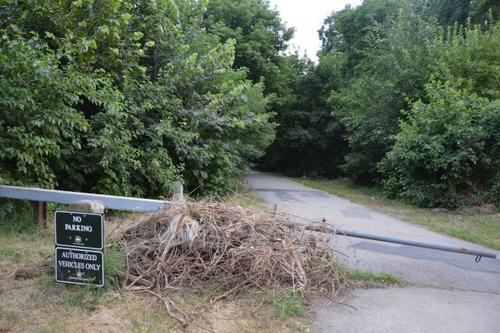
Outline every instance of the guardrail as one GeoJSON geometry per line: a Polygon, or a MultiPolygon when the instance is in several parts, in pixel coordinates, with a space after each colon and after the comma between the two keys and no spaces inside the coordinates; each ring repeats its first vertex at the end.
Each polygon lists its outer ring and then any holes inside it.
{"type": "Polygon", "coordinates": [[[168,201],[117,196],[88,193],[45,189],[24,187],[0,185],[0,197],[7,198],[33,201],[33,206],[35,221],[39,224],[44,224],[46,220],[46,203],[51,202],[65,204],[71,204],[78,201],[85,200],[99,201],[103,204],[105,208],[119,210],[137,212],[154,212],[160,209],[166,205],[168,201]]]}

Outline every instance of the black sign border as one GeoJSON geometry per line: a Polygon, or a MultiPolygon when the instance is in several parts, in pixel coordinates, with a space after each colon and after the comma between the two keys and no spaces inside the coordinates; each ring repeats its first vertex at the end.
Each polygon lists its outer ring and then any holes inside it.
{"type": "Polygon", "coordinates": [[[84,285],[88,286],[97,287],[101,288],[104,287],[104,268],[105,270],[104,263],[105,259],[104,252],[102,251],[90,250],[83,248],[61,247],[55,247],[54,259],[55,275],[55,281],[61,283],[80,285],[84,285]],[[62,280],[58,280],[57,277],[57,268],[58,270],[57,261],[57,251],[58,249],[65,250],[71,250],[69,251],[77,250],[89,252],[97,253],[101,254],[102,258],[102,262],[101,279],[102,284],[87,283],[79,282],[74,282],[62,280]]]}
{"type": "Polygon", "coordinates": [[[60,211],[56,211],[54,214],[54,227],[55,231],[54,236],[54,241],[56,248],[59,247],[64,247],[82,249],[87,249],[97,251],[103,251],[103,250],[105,246],[104,231],[104,214],[92,213],[82,212],[60,211]],[[57,214],[59,213],[67,213],[72,215],[73,214],[90,215],[99,216],[101,221],[101,238],[102,242],[101,243],[102,247],[101,248],[81,246],[62,244],[57,243],[57,214]]]}

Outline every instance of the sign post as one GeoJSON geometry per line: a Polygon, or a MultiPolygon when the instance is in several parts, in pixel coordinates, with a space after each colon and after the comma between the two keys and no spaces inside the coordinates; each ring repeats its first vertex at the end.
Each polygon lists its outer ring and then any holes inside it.
{"type": "Polygon", "coordinates": [[[104,221],[103,214],[57,211],[55,214],[55,278],[57,282],[87,285],[102,287],[104,283],[104,221]]]}

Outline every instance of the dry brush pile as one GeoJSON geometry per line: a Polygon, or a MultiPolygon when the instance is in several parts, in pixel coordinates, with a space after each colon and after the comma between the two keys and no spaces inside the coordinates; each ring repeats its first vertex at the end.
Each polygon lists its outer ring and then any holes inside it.
{"type": "Polygon", "coordinates": [[[332,236],[326,235],[319,236],[302,230],[291,223],[287,216],[263,211],[220,203],[206,202],[198,203],[179,203],[157,213],[150,218],[130,227],[117,235],[127,254],[127,271],[124,283],[129,290],[147,289],[157,291],[187,289],[200,289],[207,286],[217,286],[221,292],[219,296],[233,295],[242,290],[255,289],[271,290],[287,285],[304,294],[317,293],[334,299],[345,286],[345,270],[335,262],[336,253],[331,244],[332,236]]]}

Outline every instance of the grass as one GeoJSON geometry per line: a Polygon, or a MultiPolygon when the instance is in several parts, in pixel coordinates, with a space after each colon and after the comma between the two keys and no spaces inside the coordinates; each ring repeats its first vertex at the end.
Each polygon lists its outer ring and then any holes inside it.
{"type": "Polygon", "coordinates": [[[0,226],[0,262],[4,261],[16,264],[24,263],[25,264],[30,264],[39,261],[44,256],[49,255],[53,250],[53,234],[46,229],[40,228],[39,231],[37,227],[25,232],[12,232],[9,227],[0,226]],[[27,246],[28,244],[32,246],[27,246]]]}
{"type": "Polygon", "coordinates": [[[112,246],[105,248],[104,255],[104,276],[105,286],[110,287],[118,285],[119,281],[120,274],[126,271],[127,268],[126,263],[126,254],[122,248],[116,244],[112,244],[112,246]]]}
{"type": "Polygon", "coordinates": [[[273,297],[271,301],[273,305],[276,314],[278,318],[282,319],[287,318],[301,317],[305,315],[306,309],[304,304],[303,299],[299,293],[295,291],[290,290],[277,297],[273,297]]]}
{"type": "Polygon", "coordinates": [[[224,201],[226,202],[244,207],[253,207],[261,205],[262,205],[266,202],[264,200],[255,194],[249,191],[245,191],[243,192],[237,192],[227,197],[224,201]]]}
{"type": "Polygon", "coordinates": [[[234,188],[228,195],[223,198],[224,201],[232,204],[239,205],[245,207],[252,207],[264,205],[265,201],[261,197],[257,196],[254,192],[252,192],[246,183],[242,180],[237,180],[234,188]]]}
{"type": "Polygon", "coordinates": [[[139,314],[133,314],[131,322],[131,332],[138,333],[147,333],[166,332],[164,324],[164,316],[156,312],[152,311],[145,311],[139,314]]]}
{"type": "Polygon", "coordinates": [[[388,199],[379,189],[373,188],[368,188],[354,185],[345,180],[333,180],[298,178],[297,181],[307,186],[315,188],[350,200],[364,205],[391,216],[417,224],[423,225],[432,230],[443,233],[495,249],[500,250],[500,213],[493,211],[482,211],[481,208],[465,207],[454,211],[426,209],[416,207],[400,200],[388,199]]]}
{"type": "Polygon", "coordinates": [[[373,288],[380,287],[393,286],[397,285],[400,286],[405,284],[405,281],[401,278],[390,274],[384,273],[377,273],[365,271],[357,270],[349,270],[347,273],[348,279],[356,285],[361,286],[367,288],[373,288]]]}

